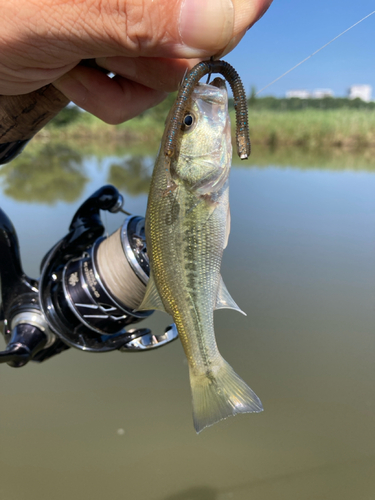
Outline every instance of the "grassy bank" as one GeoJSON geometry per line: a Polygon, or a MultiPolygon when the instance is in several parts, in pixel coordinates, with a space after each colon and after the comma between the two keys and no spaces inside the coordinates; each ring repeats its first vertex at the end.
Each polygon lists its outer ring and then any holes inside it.
{"type": "MultiPolygon", "coordinates": [[[[375,111],[368,109],[330,109],[326,110],[309,108],[301,110],[262,110],[250,108],[249,119],[251,140],[254,145],[261,145],[274,147],[285,146],[302,146],[308,148],[326,148],[330,147],[350,149],[359,149],[369,147],[375,147],[375,111]]],[[[86,144],[94,139],[99,143],[106,143],[115,152],[119,145],[131,145],[135,148],[141,143],[147,143],[153,150],[159,143],[164,129],[165,117],[172,103],[168,102],[146,112],[137,118],[116,126],[107,125],[88,113],[77,113],[73,120],[67,120],[62,123],[52,121],[38,136],[40,140],[58,139],[68,144],[72,141],[80,143],[84,149],[86,144]]],[[[231,110],[232,126],[234,135],[234,110],[231,110]]]]}
{"type": "Polygon", "coordinates": [[[249,120],[252,143],[273,146],[290,146],[294,145],[315,148],[340,147],[354,149],[366,147],[375,147],[375,112],[367,110],[345,109],[329,110],[308,109],[296,111],[287,111],[255,110],[250,112],[249,120]]]}

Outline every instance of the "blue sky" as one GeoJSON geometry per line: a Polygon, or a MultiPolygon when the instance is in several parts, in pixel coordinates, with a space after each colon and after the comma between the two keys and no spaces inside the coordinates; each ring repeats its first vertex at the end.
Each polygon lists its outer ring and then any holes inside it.
{"type": "MultiPolygon", "coordinates": [[[[236,67],[241,76],[248,92],[253,84],[259,90],[337,35],[366,15],[375,10],[375,0],[358,0],[354,2],[347,0],[274,0],[269,10],[259,22],[249,31],[236,49],[224,59],[236,67]]],[[[263,92],[260,96],[269,95],[284,96],[287,89],[300,88],[311,90],[318,88],[331,88],[337,96],[346,96],[349,85],[356,84],[370,84],[373,88],[373,100],[375,96],[375,14],[374,14],[289,74],[263,92]]]]}

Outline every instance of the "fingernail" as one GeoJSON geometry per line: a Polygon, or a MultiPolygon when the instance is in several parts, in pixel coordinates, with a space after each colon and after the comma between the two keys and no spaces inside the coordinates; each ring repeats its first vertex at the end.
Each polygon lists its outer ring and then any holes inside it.
{"type": "Polygon", "coordinates": [[[231,38],[233,33],[234,21],[234,8],[231,0],[183,0],[180,13],[179,26],[179,31],[181,39],[184,45],[212,53],[227,45],[231,38]]]}
{"type": "Polygon", "coordinates": [[[74,102],[78,105],[83,105],[87,99],[88,91],[84,85],[80,81],[68,74],[65,74],[52,84],[69,99],[74,102]]]}

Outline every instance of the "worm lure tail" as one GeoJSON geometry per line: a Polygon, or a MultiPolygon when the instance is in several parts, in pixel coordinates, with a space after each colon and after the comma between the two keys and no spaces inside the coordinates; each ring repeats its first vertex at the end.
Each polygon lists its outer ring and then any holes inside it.
{"type": "Polygon", "coordinates": [[[236,139],[238,156],[242,159],[247,159],[251,152],[248,123],[247,99],[243,85],[237,72],[231,65],[224,61],[217,61],[212,60],[199,63],[186,75],[180,88],[171,116],[172,116],[167,134],[167,139],[165,144],[164,153],[167,158],[173,157],[175,150],[178,133],[181,127],[187,104],[195,86],[203,76],[213,73],[219,73],[227,80],[233,92],[236,117],[236,139]]]}

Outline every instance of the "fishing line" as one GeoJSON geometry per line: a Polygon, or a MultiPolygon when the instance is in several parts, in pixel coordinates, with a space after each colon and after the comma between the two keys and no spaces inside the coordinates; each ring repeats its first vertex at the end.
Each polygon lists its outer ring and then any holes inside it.
{"type": "Polygon", "coordinates": [[[132,214],[131,213],[127,211],[122,208],[119,210],[119,211],[123,213],[128,216],[134,215],[132,214]]]}
{"type": "Polygon", "coordinates": [[[121,228],[100,243],[97,252],[97,262],[98,272],[111,294],[124,304],[134,309],[138,308],[142,301],[146,290],[146,284],[142,283],[133,270],[124,252],[121,240],[121,228]]]}
{"type": "Polygon", "coordinates": [[[108,237],[109,235],[109,233],[107,227],[107,213],[105,210],[104,215],[104,221],[105,233],[105,237],[108,237]]]}
{"type": "Polygon", "coordinates": [[[261,89],[255,94],[256,96],[275,83],[285,76],[312,57],[325,48],[333,42],[353,28],[372,15],[375,14],[375,10],[370,13],[336,36],[331,40],[304,59],[287,71],[281,75],[261,89]]]}

